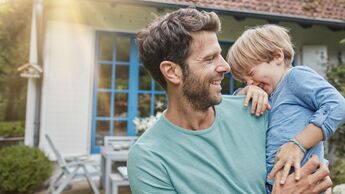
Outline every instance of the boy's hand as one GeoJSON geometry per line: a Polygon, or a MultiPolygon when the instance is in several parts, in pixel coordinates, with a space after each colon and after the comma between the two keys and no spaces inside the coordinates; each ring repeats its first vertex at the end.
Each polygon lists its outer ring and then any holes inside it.
{"type": "Polygon", "coordinates": [[[277,180],[275,181],[280,181],[280,184],[284,184],[292,166],[294,167],[295,173],[295,179],[297,182],[300,178],[301,174],[300,169],[300,165],[304,155],[303,151],[296,145],[292,142],[289,142],[285,144],[277,151],[275,164],[272,170],[268,176],[269,179],[271,179],[275,176],[278,171],[283,170],[281,178],[281,180],[277,180]]]}
{"type": "Polygon", "coordinates": [[[262,115],[266,110],[267,109],[269,109],[270,111],[271,107],[270,104],[268,102],[268,95],[264,90],[257,86],[253,85],[247,85],[246,87],[241,90],[238,94],[239,95],[246,95],[246,98],[244,102],[244,106],[248,106],[250,100],[252,100],[252,102],[251,113],[254,114],[255,112],[256,116],[258,116],[262,115]]]}

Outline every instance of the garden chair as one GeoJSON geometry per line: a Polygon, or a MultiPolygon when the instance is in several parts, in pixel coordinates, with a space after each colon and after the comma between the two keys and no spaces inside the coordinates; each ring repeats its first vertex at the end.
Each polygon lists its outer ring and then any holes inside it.
{"type": "Polygon", "coordinates": [[[45,135],[47,141],[53,152],[57,160],[57,162],[60,168],[60,172],[54,177],[53,177],[48,189],[48,193],[56,194],[60,194],[64,189],[73,179],[78,177],[82,177],[86,178],[91,188],[95,194],[99,194],[99,191],[92,177],[98,176],[98,178],[101,174],[100,170],[99,165],[92,163],[83,157],[72,157],[70,161],[65,160],[56,148],[48,134],[45,135]]]}

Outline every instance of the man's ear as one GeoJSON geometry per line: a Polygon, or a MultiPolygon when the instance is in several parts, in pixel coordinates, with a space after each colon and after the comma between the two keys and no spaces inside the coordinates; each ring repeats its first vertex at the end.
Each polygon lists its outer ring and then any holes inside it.
{"type": "Polygon", "coordinates": [[[182,78],[182,70],[180,66],[173,62],[169,61],[162,61],[160,64],[160,70],[162,73],[164,77],[167,82],[170,82],[174,84],[178,84],[181,82],[182,78]]]}
{"type": "Polygon", "coordinates": [[[284,61],[284,54],[282,50],[283,49],[278,49],[273,55],[273,59],[276,65],[277,64],[282,64],[284,61]]]}

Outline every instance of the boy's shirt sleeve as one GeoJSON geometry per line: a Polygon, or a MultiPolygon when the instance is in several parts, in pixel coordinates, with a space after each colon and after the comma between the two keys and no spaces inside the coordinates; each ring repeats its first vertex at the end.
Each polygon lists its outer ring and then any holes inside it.
{"type": "Polygon", "coordinates": [[[288,83],[289,89],[293,92],[295,96],[309,107],[310,107],[315,111],[312,117],[310,118],[309,123],[312,123],[322,129],[324,136],[324,140],[328,139],[335,131],[339,127],[345,122],[345,100],[343,96],[329,83],[322,77],[310,68],[304,67],[303,66],[294,69],[290,74],[288,78],[288,83]]]}
{"type": "Polygon", "coordinates": [[[135,144],[131,149],[128,158],[127,166],[128,172],[128,177],[130,184],[131,190],[133,194],[176,194],[175,190],[171,184],[169,177],[160,161],[153,151],[147,147],[143,148],[135,144]]]}

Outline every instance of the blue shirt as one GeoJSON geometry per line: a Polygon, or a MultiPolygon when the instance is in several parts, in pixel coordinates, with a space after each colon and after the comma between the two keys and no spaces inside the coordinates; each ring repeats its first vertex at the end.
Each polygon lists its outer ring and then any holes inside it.
{"type": "MultiPolygon", "coordinates": [[[[267,167],[267,173],[270,173],[274,165],[276,152],[280,147],[302,131],[308,124],[312,123],[322,129],[325,140],[333,134],[337,128],[345,122],[345,99],[337,90],[322,77],[309,67],[303,66],[298,66],[290,69],[287,73],[282,81],[278,85],[271,95],[269,99],[272,109],[269,113],[268,122],[266,151],[267,167]]],[[[324,159],[324,149],[323,142],[321,142],[308,150],[302,162],[302,166],[314,153],[318,155],[321,161],[324,159]]]]}
{"type": "Polygon", "coordinates": [[[128,166],[128,175],[132,193],[137,194],[227,194],[231,193],[238,194],[256,194],[265,193],[265,185],[266,169],[265,152],[267,117],[256,117],[250,113],[250,108],[243,106],[245,97],[241,96],[224,96],[221,104],[215,106],[215,119],[212,125],[207,129],[195,131],[182,128],[173,124],[163,116],[149,129],[142,135],[130,150],[127,166],[128,166]]]}

